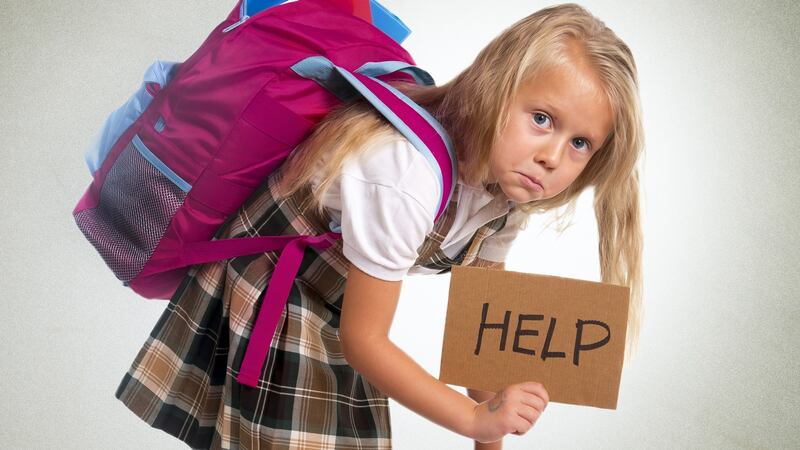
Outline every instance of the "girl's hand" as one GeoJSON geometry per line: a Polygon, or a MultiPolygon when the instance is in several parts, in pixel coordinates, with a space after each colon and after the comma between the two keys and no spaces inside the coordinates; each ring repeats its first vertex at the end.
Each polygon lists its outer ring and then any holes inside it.
{"type": "Polygon", "coordinates": [[[549,396],[543,385],[537,382],[525,382],[511,385],[497,392],[494,398],[475,405],[471,430],[473,439],[482,443],[493,442],[501,439],[507,434],[523,435],[533,426],[545,409],[549,401],[549,396]]]}

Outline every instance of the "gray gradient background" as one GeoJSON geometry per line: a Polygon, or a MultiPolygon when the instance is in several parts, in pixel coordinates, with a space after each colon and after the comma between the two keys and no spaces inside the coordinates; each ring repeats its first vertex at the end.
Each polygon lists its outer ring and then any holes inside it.
{"type": "MultiPolygon", "coordinates": [[[[581,3],[615,30],[632,48],[638,63],[648,144],[643,169],[645,236],[645,318],[639,354],[623,375],[617,411],[553,403],[526,436],[507,436],[505,448],[800,448],[798,318],[798,206],[800,159],[798,146],[800,9],[795,2],[631,2],[589,1],[581,3]]],[[[83,161],[83,150],[106,116],[137,88],[146,67],[155,59],[185,60],[234,4],[233,0],[61,2],[3,0],[0,15],[2,129],[0,147],[3,162],[0,279],[6,318],[0,331],[0,422],[0,448],[186,448],[176,439],[143,423],[113,397],[116,387],[167,303],[140,299],[119,284],[75,226],[70,213],[91,179],[83,161]]],[[[411,0],[384,0],[414,31],[405,45],[440,84],[454,76],[504,27],[549,3],[510,0],[489,8],[486,2],[411,0]]],[[[589,191],[582,199],[572,228],[559,237],[537,217],[522,234],[508,259],[508,269],[598,280],[597,239],[589,191]]],[[[390,337],[434,375],[438,375],[449,277],[408,277],[390,337]]],[[[470,441],[422,418],[392,400],[393,439],[396,449],[472,449],[470,441]]]]}

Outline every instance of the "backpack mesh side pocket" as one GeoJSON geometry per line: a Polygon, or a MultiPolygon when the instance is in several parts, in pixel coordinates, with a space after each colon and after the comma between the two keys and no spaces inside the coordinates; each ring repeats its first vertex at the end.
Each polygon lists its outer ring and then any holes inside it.
{"type": "Polygon", "coordinates": [[[142,269],[156,248],[172,218],[183,203],[190,187],[147,149],[138,137],[132,140],[114,162],[101,188],[98,205],[94,208],[83,210],[75,215],[76,223],[85,236],[96,248],[105,261],[119,279],[126,282],[134,278],[142,269]]]}

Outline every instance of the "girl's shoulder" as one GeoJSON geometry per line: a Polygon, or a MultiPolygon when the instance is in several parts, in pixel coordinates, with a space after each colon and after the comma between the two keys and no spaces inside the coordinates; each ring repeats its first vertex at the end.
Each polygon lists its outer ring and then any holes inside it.
{"type": "Polygon", "coordinates": [[[433,166],[436,162],[428,159],[401,134],[393,129],[390,133],[384,134],[372,139],[365,144],[365,148],[353,154],[342,166],[342,175],[351,179],[359,180],[365,184],[394,189],[400,194],[410,196],[423,205],[425,209],[435,213],[441,194],[441,187],[438,174],[433,166]]]}
{"type": "Polygon", "coordinates": [[[436,174],[428,162],[411,143],[398,133],[381,139],[372,140],[345,162],[338,185],[338,195],[332,196],[341,209],[340,220],[343,242],[343,255],[352,263],[373,277],[392,281],[401,280],[418,258],[417,251],[433,228],[441,188],[436,174]]]}

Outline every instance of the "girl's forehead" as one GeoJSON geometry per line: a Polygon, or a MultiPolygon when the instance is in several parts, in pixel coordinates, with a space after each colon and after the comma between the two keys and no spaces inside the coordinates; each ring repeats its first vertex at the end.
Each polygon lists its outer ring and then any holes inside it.
{"type": "Polygon", "coordinates": [[[596,96],[604,93],[604,89],[599,77],[594,70],[584,64],[564,63],[566,64],[556,64],[541,68],[538,72],[528,77],[520,83],[519,93],[538,96],[549,95],[559,97],[570,96],[574,97],[590,95],[596,96]]]}

